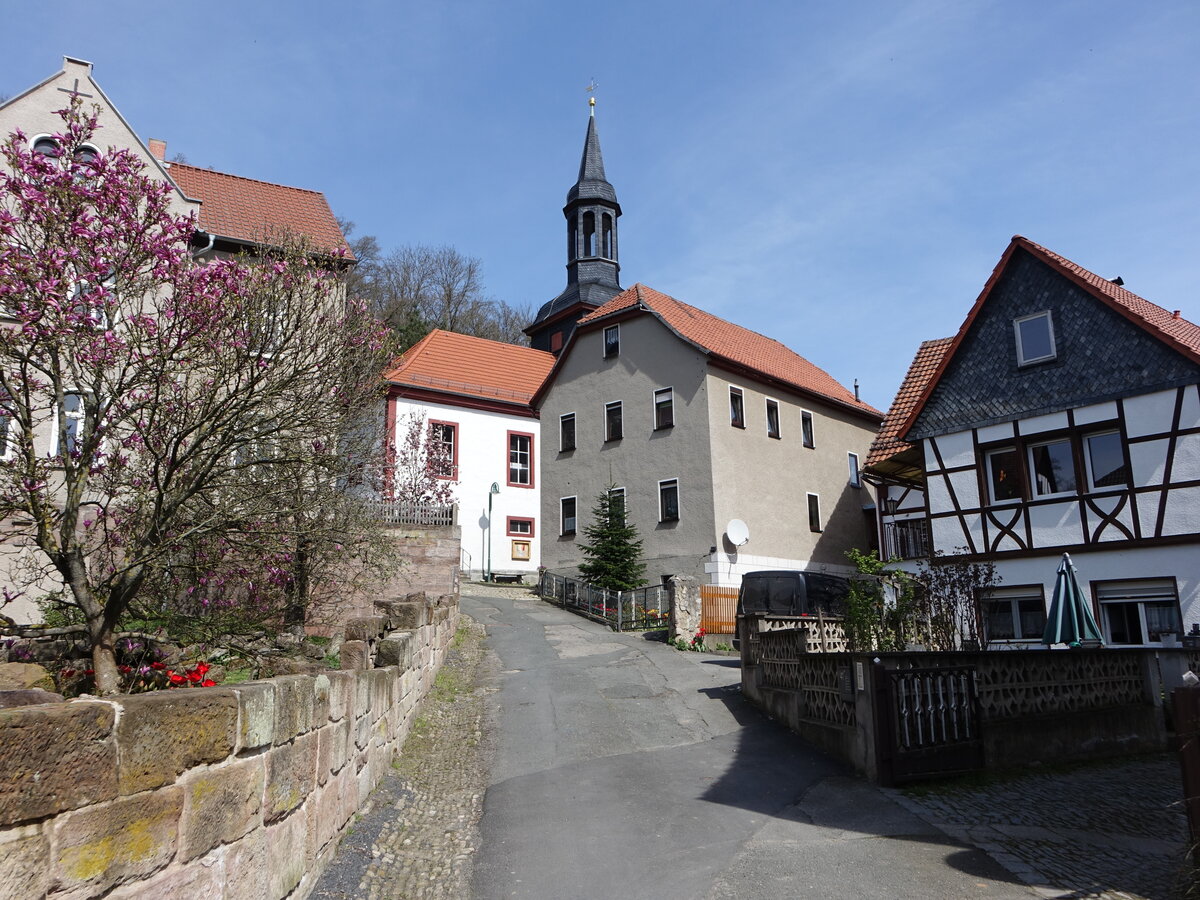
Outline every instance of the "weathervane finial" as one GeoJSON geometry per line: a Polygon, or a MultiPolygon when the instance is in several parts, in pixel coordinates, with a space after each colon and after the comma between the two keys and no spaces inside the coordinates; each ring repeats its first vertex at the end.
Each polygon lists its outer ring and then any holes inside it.
{"type": "Polygon", "coordinates": [[[594,92],[598,86],[598,84],[593,77],[585,90],[589,93],[589,101],[590,113],[594,118],[595,99],[594,92]]]}

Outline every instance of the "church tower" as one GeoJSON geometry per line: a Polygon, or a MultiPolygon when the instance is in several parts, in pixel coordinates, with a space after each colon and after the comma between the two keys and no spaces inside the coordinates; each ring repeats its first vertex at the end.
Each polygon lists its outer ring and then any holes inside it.
{"type": "Polygon", "coordinates": [[[577,182],[570,188],[563,211],[567,226],[567,285],[564,291],[540,308],[534,322],[525,329],[533,348],[558,354],[580,318],[621,292],[619,277],[617,224],[621,209],[612,186],[606,179],[594,114],[595,100],[590,98],[591,112],[577,182]]]}

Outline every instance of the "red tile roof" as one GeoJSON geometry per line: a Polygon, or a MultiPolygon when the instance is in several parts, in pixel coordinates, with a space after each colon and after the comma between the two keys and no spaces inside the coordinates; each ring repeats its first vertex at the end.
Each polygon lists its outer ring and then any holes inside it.
{"type": "Polygon", "coordinates": [[[1023,249],[1086,290],[1117,313],[1193,361],[1200,363],[1200,326],[1147,300],[1020,235],[1015,235],[993,271],[956,335],[905,416],[897,424],[897,437],[907,434],[990,294],[1016,249],[1023,249]]]}
{"type": "Polygon", "coordinates": [[[290,234],[306,236],[319,250],[348,249],[344,236],[323,194],[319,192],[264,182],[180,163],[170,163],[168,173],[186,196],[200,201],[199,227],[218,236],[250,243],[273,243],[290,234]]]}
{"type": "Polygon", "coordinates": [[[681,337],[699,347],[715,360],[733,364],[806,393],[818,395],[839,405],[878,418],[883,414],[868,404],[856,399],[853,393],[826,372],[777,341],[719,318],[639,283],[621,293],[580,320],[580,327],[626,310],[643,309],[654,314],[681,337]]]}
{"type": "Polygon", "coordinates": [[[391,383],[420,389],[527,406],[555,363],[554,354],[525,347],[435,329],[397,359],[385,377],[391,383]]]}
{"type": "Polygon", "coordinates": [[[880,431],[869,451],[865,466],[869,468],[911,448],[913,445],[901,439],[900,428],[905,422],[953,341],[952,336],[923,342],[920,346],[882,424],[880,431]]]}

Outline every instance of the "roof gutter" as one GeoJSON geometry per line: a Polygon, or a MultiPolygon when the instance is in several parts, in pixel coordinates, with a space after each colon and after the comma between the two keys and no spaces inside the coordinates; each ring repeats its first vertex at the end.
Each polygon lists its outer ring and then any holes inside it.
{"type": "Polygon", "coordinates": [[[214,233],[198,230],[196,234],[207,235],[207,244],[203,247],[189,254],[193,260],[198,259],[206,253],[212,250],[215,243],[216,237],[214,233]]]}

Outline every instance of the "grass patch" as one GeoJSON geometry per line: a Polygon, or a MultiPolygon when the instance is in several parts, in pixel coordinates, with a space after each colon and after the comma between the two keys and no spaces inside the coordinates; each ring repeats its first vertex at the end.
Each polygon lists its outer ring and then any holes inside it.
{"type": "Polygon", "coordinates": [[[244,668],[228,669],[224,678],[221,684],[239,684],[251,680],[254,676],[254,672],[252,668],[246,667],[244,668]]]}

